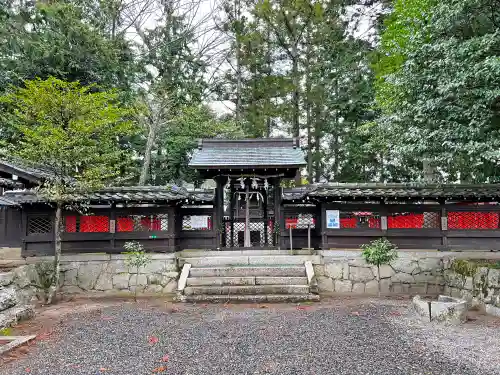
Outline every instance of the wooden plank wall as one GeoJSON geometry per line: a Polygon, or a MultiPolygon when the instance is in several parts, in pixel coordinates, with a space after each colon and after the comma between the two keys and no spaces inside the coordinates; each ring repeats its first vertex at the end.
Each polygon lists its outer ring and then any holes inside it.
{"type": "Polygon", "coordinates": [[[21,247],[22,241],[21,242],[22,230],[22,217],[21,210],[18,208],[8,206],[6,207],[0,207],[0,247],[21,247]]]}

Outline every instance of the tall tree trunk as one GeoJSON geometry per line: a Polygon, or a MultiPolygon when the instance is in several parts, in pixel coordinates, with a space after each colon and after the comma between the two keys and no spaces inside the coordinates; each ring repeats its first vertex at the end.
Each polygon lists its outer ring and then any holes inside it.
{"type": "Polygon", "coordinates": [[[59,286],[60,272],[60,260],[62,248],[61,234],[62,230],[62,203],[57,203],[54,225],[54,259],[52,284],[48,291],[47,300],[47,304],[51,304],[55,300],[59,286]]]}
{"type": "MultiPolygon", "coordinates": [[[[293,106],[292,123],[292,135],[299,140],[300,138],[300,124],[299,120],[300,112],[300,82],[298,60],[299,58],[297,48],[297,41],[292,46],[292,71],[293,93],[292,102],[293,106]]],[[[301,183],[301,175],[299,170],[296,175],[295,180],[295,185],[300,187],[301,183]]]]}
{"type": "MultiPolygon", "coordinates": [[[[268,77],[271,76],[271,52],[270,33],[269,26],[267,26],[267,32],[266,39],[268,42],[266,50],[265,65],[266,69],[265,73],[268,77]]],[[[266,111],[266,136],[269,137],[271,136],[272,128],[272,122],[271,117],[269,112],[271,107],[271,96],[269,92],[266,95],[266,102],[267,106],[266,111]]]]}
{"type": "Polygon", "coordinates": [[[313,184],[313,162],[312,139],[312,132],[311,121],[310,108],[309,104],[305,104],[307,105],[306,109],[307,125],[307,145],[308,143],[307,150],[307,166],[308,180],[309,184],[313,184]]]}
{"type": "Polygon", "coordinates": [[[315,161],[315,181],[318,182],[321,180],[322,173],[321,156],[321,143],[322,139],[321,118],[321,110],[318,104],[315,107],[315,128],[314,132],[315,138],[315,153],[314,157],[315,161]]]}
{"type": "Polygon", "coordinates": [[[307,167],[308,183],[311,184],[313,183],[313,160],[312,144],[311,103],[311,71],[310,67],[311,61],[311,46],[310,35],[311,34],[307,33],[307,40],[306,59],[309,63],[306,64],[306,68],[305,77],[306,80],[305,85],[305,97],[304,95],[305,103],[306,120],[307,138],[307,167]]]}
{"type": "Polygon", "coordinates": [[[242,80],[241,57],[241,36],[240,13],[240,0],[235,0],[235,22],[236,28],[235,32],[236,36],[235,40],[236,46],[236,73],[237,77],[236,98],[236,102],[235,117],[237,124],[240,124],[241,119],[242,103],[241,97],[242,85],[242,80]]]}
{"type": "Polygon", "coordinates": [[[292,47],[292,74],[293,94],[292,103],[293,107],[292,122],[292,133],[293,137],[300,138],[300,124],[299,120],[300,112],[300,82],[298,60],[299,58],[297,49],[297,45],[295,42],[292,47]]]}
{"type": "Polygon", "coordinates": [[[145,152],[144,157],[144,161],[142,166],[141,173],[139,181],[139,186],[145,185],[148,179],[148,174],[150,169],[151,163],[152,151],[154,143],[156,136],[156,129],[154,125],[150,123],[149,129],[145,152]]]}

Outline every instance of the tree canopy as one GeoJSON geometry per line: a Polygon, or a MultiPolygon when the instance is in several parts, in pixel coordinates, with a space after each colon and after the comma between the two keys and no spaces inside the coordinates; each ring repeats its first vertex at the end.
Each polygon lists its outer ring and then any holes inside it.
{"type": "MultiPolygon", "coordinates": [[[[190,150],[198,137],[234,137],[297,136],[308,161],[302,176],[309,182],[412,181],[424,178],[423,163],[431,164],[439,181],[498,181],[499,80],[499,7],[495,0],[384,0],[376,3],[347,0],[271,0],[243,2],[239,0],[196,1],[118,0],[58,0],[39,2],[4,0],[0,6],[0,93],[11,95],[29,83],[59,80],[60,84],[76,85],[87,94],[102,93],[124,112],[136,131],[118,136],[117,146],[131,166],[130,184],[165,184],[169,182],[197,181],[198,177],[187,168],[190,150]]],[[[0,109],[0,131],[4,147],[17,144],[21,137],[20,119],[12,116],[15,103],[4,100],[0,109]]]]}
{"type": "Polygon", "coordinates": [[[138,129],[130,120],[132,111],[119,105],[117,93],[112,91],[93,91],[94,86],[83,86],[78,83],[70,83],[51,77],[45,80],[24,81],[23,87],[12,87],[0,100],[6,109],[6,116],[17,133],[17,142],[6,146],[9,153],[26,160],[46,166],[53,172],[54,178],[49,180],[51,199],[64,199],[65,194],[81,189],[88,189],[115,183],[126,177],[126,171],[131,159],[130,154],[120,145],[119,138],[133,134],[138,129]]]}
{"type": "Polygon", "coordinates": [[[422,1],[399,1],[382,36],[384,50],[395,62],[388,70],[385,62],[392,60],[383,57],[379,78],[383,80],[378,91],[378,102],[384,111],[379,120],[379,129],[388,141],[393,157],[402,162],[406,159],[420,160],[429,159],[439,171],[442,179],[468,181],[489,181],[498,180],[497,168],[499,160],[498,148],[499,136],[500,58],[499,54],[500,38],[498,18],[500,14],[500,8],[491,8],[492,2],[485,0],[455,0],[448,2],[427,2],[422,6],[422,1]],[[410,3],[410,7],[398,13],[398,9],[410,3]],[[407,9],[419,9],[419,17],[407,9]]]}

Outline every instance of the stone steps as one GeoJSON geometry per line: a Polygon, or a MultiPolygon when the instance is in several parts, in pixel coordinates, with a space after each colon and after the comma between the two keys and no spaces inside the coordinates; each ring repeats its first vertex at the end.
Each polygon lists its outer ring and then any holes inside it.
{"type": "Polygon", "coordinates": [[[248,277],[246,276],[255,277],[259,276],[288,277],[303,277],[306,275],[304,265],[286,265],[278,266],[274,266],[236,266],[232,267],[228,266],[212,267],[193,267],[190,271],[190,277],[248,277]]]}
{"type": "Polygon", "coordinates": [[[245,276],[241,277],[209,277],[187,278],[187,286],[232,286],[263,285],[303,285],[307,286],[308,282],[306,277],[284,277],[262,276],[252,277],[245,276]]]}
{"type": "Polygon", "coordinates": [[[273,265],[302,265],[307,261],[311,261],[315,260],[317,264],[319,261],[318,256],[308,255],[254,255],[246,256],[209,256],[184,258],[184,257],[179,258],[179,264],[181,267],[186,263],[191,264],[192,267],[229,266],[256,265],[254,266],[273,265]]]}
{"type": "Polygon", "coordinates": [[[257,250],[253,251],[243,250],[239,255],[232,252],[212,252],[204,256],[191,256],[203,254],[202,252],[189,252],[189,256],[185,256],[188,252],[183,252],[183,257],[178,258],[179,264],[184,267],[184,278],[180,281],[181,287],[182,299],[186,301],[200,301],[221,302],[228,301],[261,302],[284,302],[317,301],[319,297],[311,293],[309,282],[311,271],[310,263],[314,258],[314,256],[304,254],[300,255],[292,255],[286,251],[257,250]],[[310,266],[306,272],[306,262],[310,266]]]}
{"type": "Polygon", "coordinates": [[[309,285],[225,285],[223,286],[189,286],[184,289],[184,294],[187,295],[254,295],[267,294],[265,295],[274,294],[309,294],[309,285]]]}
{"type": "Polygon", "coordinates": [[[185,295],[185,302],[210,302],[214,303],[237,302],[260,303],[287,303],[310,302],[317,302],[320,300],[319,295],[308,293],[303,294],[278,294],[262,295],[264,294],[256,295],[185,295]]]}

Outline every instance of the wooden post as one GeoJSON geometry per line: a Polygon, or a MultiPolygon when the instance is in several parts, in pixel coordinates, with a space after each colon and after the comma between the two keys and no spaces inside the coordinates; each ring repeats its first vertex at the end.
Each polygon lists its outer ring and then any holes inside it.
{"type": "Polygon", "coordinates": [[[311,225],[309,222],[308,227],[308,249],[311,249],[311,225]]]}
{"type": "Polygon", "coordinates": [[[274,207],[275,225],[279,225],[279,231],[277,231],[276,246],[280,249],[281,243],[280,233],[285,229],[282,221],[281,214],[281,195],[280,178],[278,177],[274,179],[274,207]]]}
{"type": "Polygon", "coordinates": [[[388,211],[387,206],[386,206],[384,201],[382,200],[380,201],[381,209],[381,228],[383,238],[386,238],[387,240],[388,220],[388,211]]]}
{"type": "Polygon", "coordinates": [[[237,201],[235,198],[234,191],[234,187],[231,183],[230,190],[230,200],[229,198],[230,204],[230,238],[229,247],[234,247],[234,212],[237,201]]]}
{"type": "Polygon", "coordinates": [[[215,235],[216,239],[215,244],[216,248],[220,247],[221,243],[220,228],[221,230],[223,220],[224,198],[224,194],[222,180],[219,176],[215,178],[216,182],[216,187],[215,202],[213,224],[213,229],[215,229],[215,235]]]}
{"type": "Polygon", "coordinates": [[[264,190],[263,193],[263,207],[264,227],[264,240],[265,246],[268,246],[268,214],[267,210],[268,204],[268,198],[267,191],[264,190]]]}
{"type": "Polygon", "coordinates": [[[449,248],[447,235],[448,227],[448,223],[447,210],[444,203],[441,203],[441,208],[440,212],[441,218],[441,223],[440,223],[442,238],[442,244],[441,244],[443,249],[446,250],[449,248]]]}
{"type": "Polygon", "coordinates": [[[327,234],[326,229],[327,231],[326,224],[326,203],[321,202],[320,205],[321,216],[320,214],[321,222],[320,221],[321,234],[322,241],[321,245],[321,249],[326,250],[327,248],[327,234]]]}
{"type": "Polygon", "coordinates": [[[170,238],[169,239],[169,251],[171,251],[175,252],[176,242],[176,229],[175,222],[176,210],[175,206],[169,206],[167,210],[168,216],[168,233],[170,238]]]}
{"type": "Polygon", "coordinates": [[[250,234],[250,230],[249,226],[250,222],[250,197],[249,186],[247,183],[245,190],[245,222],[244,243],[244,247],[251,247],[250,234]]]}
{"type": "Polygon", "coordinates": [[[293,251],[292,233],[292,225],[289,225],[289,229],[290,243],[290,250],[293,251]]]}
{"type": "Polygon", "coordinates": [[[113,202],[110,207],[109,227],[109,231],[111,234],[111,239],[110,241],[111,249],[115,250],[115,242],[116,222],[116,204],[117,203],[113,202]]]}

